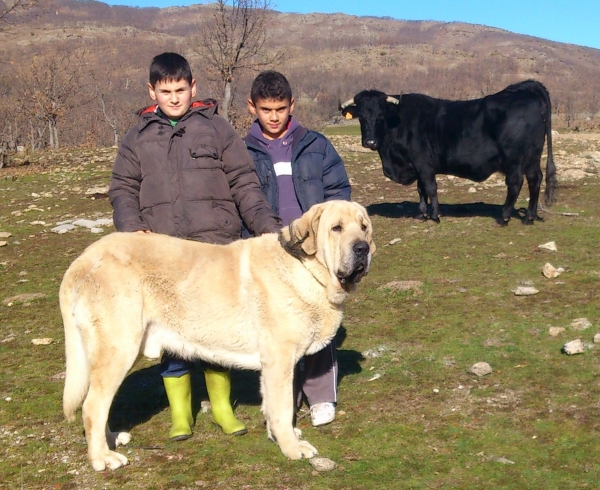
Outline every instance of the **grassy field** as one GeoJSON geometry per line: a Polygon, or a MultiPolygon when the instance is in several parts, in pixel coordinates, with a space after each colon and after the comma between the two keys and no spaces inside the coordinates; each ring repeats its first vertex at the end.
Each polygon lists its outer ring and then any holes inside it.
{"type": "MultiPolygon", "coordinates": [[[[234,372],[235,413],[248,424],[249,435],[234,439],[222,435],[198,406],[207,398],[200,369],[194,373],[194,403],[198,411],[194,438],[182,443],[168,442],[169,410],[156,365],[142,359],[123,384],[111,411],[111,427],[131,429],[133,442],[123,450],[132,464],[116,471],[94,472],[87,461],[81,418],[73,425],[63,421],[61,405],[64,365],[64,344],[57,295],[63,272],[84,247],[99,237],[82,227],[61,235],[48,231],[58,222],[71,219],[111,217],[109,200],[85,191],[107,183],[115,150],[63,152],[32,156],[30,166],[0,170],[0,231],[13,233],[0,250],[0,488],[15,489],[456,489],[567,489],[598,488],[600,469],[597,453],[600,418],[600,359],[592,337],[600,331],[600,204],[600,180],[596,177],[562,184],[557,205],[542,214],[546,221],[525,228],[516,217],[503,229],[494,223],[506,194],[503,185],[466,191],[473,183],[440,178],[441,224],[416,221],[417,187],[402,187],[385,179],[376,154],[345,150],[348,142],[359,145],[356,127],[330,134],[345,159],[353,185],[353,199],[367,206],[373,221],[378,249],[370,272],[349,302],[338,338],[340,369],[338,418],[331,425],[315,429],[305,417],[298,421],[307,439],[338,466],[330,473],[316,473],[307,461],[288,461],[266,437],[255,373],[234,372]],[[567,356],[561,353],[563,343],[580,337],[588,347],[582,355],[567,356]],[[494,372],[481,378],[468,373],[469,366],[479,361],[489,362],[494,372]],[[540,271],[546,262],[566,270],[556,279],[546,279],[540,271]],[[515,297],[514,288],[530,284],[540,291],[535,296],[515,297]],[[593,328],[576,332],[569,324],[584,316],[593,328]],[[558,245],[555,253],[538,247],[551,240],[558,245]],[[33,345],[32,339],[52,338],[50,345],[33,345]],[[566,327],[557,337],[549,335],[549,327],[566,327]]],[[[517,205],[526,207],[526,188],[517,205]]]]}

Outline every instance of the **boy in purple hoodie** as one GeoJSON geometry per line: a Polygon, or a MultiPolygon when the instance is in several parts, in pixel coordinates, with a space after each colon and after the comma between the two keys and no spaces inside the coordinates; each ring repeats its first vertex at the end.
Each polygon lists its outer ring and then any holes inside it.
{"type": "MultiPolygon", "coordinates": [[[[289,82],[281,73],[270,70],[259,73],[253,82],[248,103],[249,111],[257,117],[245,139],[246,145],[254,160],[261,187],[272,209],[281,219],[284,226],[300,216],[314,204],[336,199],[350,200],[350,186],[343,161],[326,137],[321,134],[302,127],[293,116],[294,100],[289,82]]],[[[332,343],[320,352],[303,358],[296,373],[296,388],[299,394],[298,407],[304,396],[309,406],[313,426],[326,425],[334,420],[337,400],[337,357],[335,347],[332,343]]]]}

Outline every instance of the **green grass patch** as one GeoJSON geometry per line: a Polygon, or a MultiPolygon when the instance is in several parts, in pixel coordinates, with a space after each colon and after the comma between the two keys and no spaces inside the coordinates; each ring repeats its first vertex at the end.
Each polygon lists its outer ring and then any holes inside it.
{"type": "MultiPolygon", "coordinates": [[[[416,186],[403,187],[384,179],[377,154],[347,150],[344,141],[358,145],[357,125],[327,130],[344,158],[353,184],[353,198],[368,207],[373,221],[377,248],[370,273],[349,300],[339,339],[340,380],[338,416],[331,425],[314,429],[306,416],[297,422],[307,439],[338,466],[331,473],[315,473],[307,461],[288,461],[266,437],[256,373],[235,372],[233,392],[238,415],[248,426],[249,434],[240,438],[225,437],[198,408],[207,395],[200,369],[193,373],[197,417],[194,438],[180,444],[168,441],[169,413],[157,366],[142,359],[126,379],[112,407],[111,425],[131,430],[133,441],[123,451],[132,463],[124,469],[95,473],[87,461],[81,416],[74,425],[63,422],[61,404],[64,364],[64,342],[57,294],[62,275],[72,260],[99,237],[83,227],[61,235],[49,231],[57,222],[77,218],[109,217],[112,212],[106,198],[87,196],[86,190],[109,182],[111,153],[53,154],[54,161],[34,171],[16,172],[11,167],[0,172],[0,230],[13,233],[0,250],[0,362],[3,382],[0,387],[0,488],[51,489],[111,488],[186,489],[211,488],[284,489],[351,489],[598,488],[600,465],[595,458],[600,417],[600,355],[593,345],[593,335],[600,331],[599,180],[588,179],[561,186],[558,204],[542,215],[546,221],[526,227],[515,217],[505,229],[494,224],[506,194],[503,185],[468,194],[465,181],[440,179],[441,224],[413,220],[418,200],[416,186]],[[562,344],[578,337],[591,347],[579,356],[561,355],[562,344]],[[475,362],[488,361],[494,372],[479,379],[466,371],[475,362]],[[565,270],[558,278],[546,279],[540,272],[546,261],[565,270]],[[518,285],[533,285],[540,293],[520,298],[512,292],[518,285]],[[589,318],[593,328],[574,332],[569,325],[579,317],[589,318]],[[559,251],[547,252],[537,246],[554,240],[559,251]],[[53,338],[51,345],[32,345],[33,338],[53,338]],[[559,337],[549,336],[548,327],[566,327],[559,337]]],[[[526,207],[524,188],[517,207],[526,207]]]]}

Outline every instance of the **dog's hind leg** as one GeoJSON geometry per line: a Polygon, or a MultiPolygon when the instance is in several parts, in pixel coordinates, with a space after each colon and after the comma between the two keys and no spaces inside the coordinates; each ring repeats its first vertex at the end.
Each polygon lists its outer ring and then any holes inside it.
{"type": "Polygon", "coordinates": [[[291,358],[281,359],[282,353],[267,357],[269,362],[264,362],[261,377],[261,389],[263,400],[262,408],[267,424],[267,432],[270,439],[276,441],[284,455],[293,460],[312,457],[319,453],[312,445],[299,439],[293,427],[294,404],[293,395],[293,379],[294,365],[291,358]]]}
{"type": "Polygon", "coordinates": [[[125,347],[120,349],[114,345],[109,349],[105,350],[103,355],[96,357],[96,363],[92,362],[90,377],[90,385],[88,393],[83,405],[83,419],[88,447],[88,456],[93,467],[97,471],[102,471],[107,468],[115,469],[128,464],[127,458],[120,453],[110,450],[109,444],[116,446],[129,442],[130,438],[129,433],[111,433],[107,425],[110,408],[114,397],[125,376],[136,360],[137,354],[133,349],[128,353],[125,347]]]}
{"type": "Polygon", "coordinates": [[[81,405],[87,393],[89,385],[89,377],[90,365],[86,355],[86,351],[81,334],[70,311],[65,308],[63,311],[63,318],[65,334],[66,360],[65,384],[63,392],[63,410],[66,420],[70,422],[75,421],[76,411],[81,405]]]}

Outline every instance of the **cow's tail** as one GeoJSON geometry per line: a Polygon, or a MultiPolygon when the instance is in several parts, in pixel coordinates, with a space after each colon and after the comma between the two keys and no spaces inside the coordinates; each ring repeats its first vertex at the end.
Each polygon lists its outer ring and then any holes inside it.
{"type": "Polygon", "coordinates": [[[556,169],[553,158],[552,145],[551,110],[551,105],[550,96],[546,88],[539,82],[539,94],[542,98],[545,107],[545,111],[542,115],[545,121],[546,142],[547,146],[546,178],[545,199],[546,206],[550,206],[556,202],[558,190],[558,183],[556,175],[556,169]]]}

